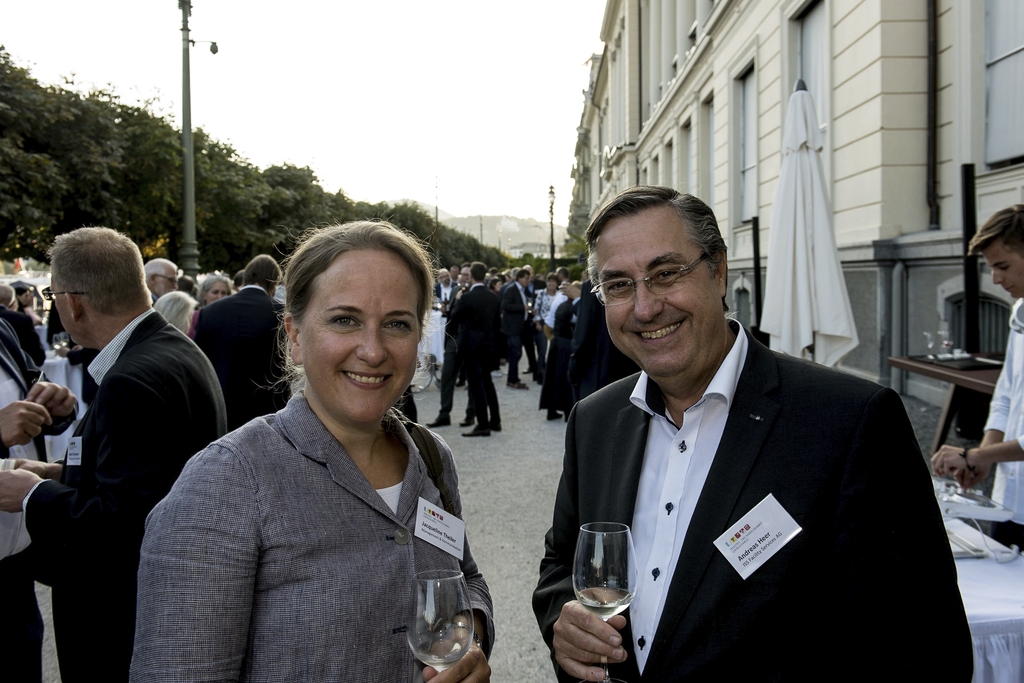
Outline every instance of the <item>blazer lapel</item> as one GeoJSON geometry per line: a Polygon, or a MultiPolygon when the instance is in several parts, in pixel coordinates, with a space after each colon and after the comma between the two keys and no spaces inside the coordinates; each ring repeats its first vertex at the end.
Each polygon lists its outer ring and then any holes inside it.
{"type": "MultiPolygon", "coordinates": [[[[616,521],[632,526],[637,494],[643,463],[648,433],[649,417],[645,412],[628,403],[618,412],[613,433],[617,435],[617,447],[610,450],[609,459],[599,471],[615,473],[608,489],[607,508],[614,518],[593,521],[616,521]]],[[[589,520],[580,520],[584,523],[589,520]]]]}
{"type": "MultiPolygon", "coordinates": [[[[748,335],[748,352],[719,447],[685,536],[645,673],[657,672],[661,665],[680,654],[666,650],[677,635],[679,624],[695,596],[708,566],[717,550],[712,544],[731,522],[748,511],[734,509],[736,501],[746,482],[748,475],[779,412],[779,405],[765,396],[778,385],[777,365],[771,352],[748,335]]],[[[702,586],[699,599],[704,604],[717,602],[716,586],[702,586]]]]}

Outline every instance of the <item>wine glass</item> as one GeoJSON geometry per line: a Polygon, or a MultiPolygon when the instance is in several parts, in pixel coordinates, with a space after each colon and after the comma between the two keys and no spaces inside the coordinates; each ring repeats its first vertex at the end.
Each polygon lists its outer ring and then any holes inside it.
{"type": "Polygon", "coordinates": [[[415,657],[422,663],[440,671],[449,667],[466,654],[472,642],[474,630],[473,614],[467,585],[463,573],[456,570],[429,570],[416,573],[414,581],[414,608],[407,625],[407,636],[415,657]]]}
{"type": "Polygon", "coordinates": [[[70,335],[64,331],[53,334],[51,346],[55,351],[65,348],[70,345],[70,335]]]}
{"type": "Polygon", "coordinates": [[[930,332],[926,331],[923,333],[926,339],[926,344],[928,351],[927,359],[932,360],[936,358],[933,352],[934,347],[935,343],[934,335],[930,332]]]}
{"type": "MultiPolygon", "coordinates": [[[[605,621],[625,610],[629,605],[638,587],[637,569],[634,549],[629,526],[619,523],[596,522],[582,525],[578,538],[573,569],[573,587],[579,603],[605,621]]],[[[607,663],[601,662],[605,672],[604,683],[622,683],[616,679],[610,679],[607,663]]]]}
{"type": "Polygon", "coordinates": [[[954,344],[954,342],[950,334],[947,330],[937,330],[936,335],[943,351],[939,356],[940,359],[947,359],[952,357],[951,351],[954,344]]]}

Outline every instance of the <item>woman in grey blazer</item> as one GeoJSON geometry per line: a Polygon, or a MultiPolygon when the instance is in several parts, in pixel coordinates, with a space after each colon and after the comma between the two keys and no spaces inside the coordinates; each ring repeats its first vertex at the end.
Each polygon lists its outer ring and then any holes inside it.
{"type": "MultiPolygon", "coordinates": [[[[391,407],[411,381],[424,320],[430,308],[433,277],[425,252],[403,232],[386,223],[354,223],[317,230],[300,245],[287,265],[284,326],[292,362],[301,367],[306,384],[279,413],[253,420],[209,446],[190,461],[172,490],[148,518],[139,576],[138,620],[131,674],[134,681],[410,681],[416,669],[404,628],[412,609],[412,576],[423,569],[459,569],[466,575],[479,640],[459,662],[440,673],[427,666],[422,676],[437,683],[490,680],[487,659],[494,636],[491,598],[466,540],[462,560],[414,535],[422,499],[442,509],[441,497],[415,446],[391,407]],[[368,272],[377,284],[366,288],[368,272]]],[[[448,446],[437,436],[445,484],[454,495],[455,515],[462,517],[456,468],[448,446]]]]}

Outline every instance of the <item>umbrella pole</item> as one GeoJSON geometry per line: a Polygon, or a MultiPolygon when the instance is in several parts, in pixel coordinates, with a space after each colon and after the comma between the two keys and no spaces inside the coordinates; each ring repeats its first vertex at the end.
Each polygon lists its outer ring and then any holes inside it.
{"type": "Polygon", "coordinates": [[[751,234],[753,253],[753,276],[755,316],[751,331],[754,337],[765,346],[769,346],[769,335],[760,332],[760,325],[762,313],[761,257],[760,250],[759,216],[752,216],[751,234]]]}

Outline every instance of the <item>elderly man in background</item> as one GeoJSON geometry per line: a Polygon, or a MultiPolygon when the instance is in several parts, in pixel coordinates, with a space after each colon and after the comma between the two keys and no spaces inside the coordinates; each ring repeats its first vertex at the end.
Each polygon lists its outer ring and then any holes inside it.
{"type": "Polygon", "coordinates": [[[276,412],[285,406],[291,394],[287,382],[281,381],[284,365],[284,356],[279,334],[283,306],[271,297],[281,276],[281,269],[272,256],[262,254],[253,258],[244,269],[244,285],[236,295],[222,298],[200,309],[195,331],[195,342],[210,360],[217,374],[226,404],[229,430],[234,430],[254,418],[276,412]]]}
{"type": "Polygon", "coordinates": [[[0,284],[0,318],[6,321],[15,331],[21,349],[28,354],[36,365],[41,366],[45,359],[45,353],[38,335],[35,330],[31,318],[27,315],[16,310],[16,291],[7,284],[0,284]]]}
{"type": "Polygon", "coordinates": [[[155,258],[145,263],[145,280],[153,301],[167,293],[178,289],[177,265],[165,258],[155,258]]]}
{"type": "Polygon", "coordinates": [[[25,512],[36,579],[51,585],[54,632],[63,683],[127,680],[134,639],[137,570],[146,514],[170,489],[189,457],[226,432],[225,408],[217,378],[208,360],[190,340],[153,311],[138,247],[123,234],[104,228],[84,228],[59,236],[51,250],[52,287],[43,292],[55,304],[70,335],[84,346],[101,351],[87,369],[100,387],[85,416],[77,426],[63,462],[48,464],[18,459],[18,469],[0,472],[0,511],[25,512]]]}

